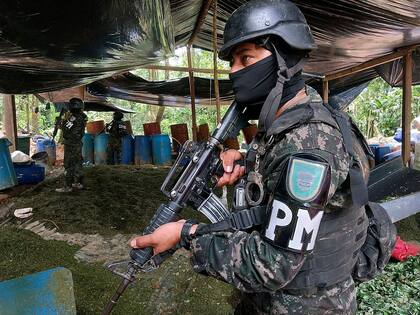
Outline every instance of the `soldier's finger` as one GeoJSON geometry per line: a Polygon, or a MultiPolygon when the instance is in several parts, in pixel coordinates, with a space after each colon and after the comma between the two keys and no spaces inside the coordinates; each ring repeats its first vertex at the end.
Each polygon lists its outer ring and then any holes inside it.
{"type": "Polygon", "coordinates": [[[222,160],[224,169],[226,173],[231,173],[233,171],[234,157],[230,154],[226,154],[223,158],[222,160]]]}
{"type": "Polygon", "coordinates": [[[232,172],[229,180],[229,184],[233,184],[239,179],[240,175],[240,167],[241,169],[240,165],[235,165],[233,172],[232,172]]]}
{"type": "Polygon", "coordinates": [[[230,179],[230,174],[226,173],[224,173],[224,174],[218,181],[217,185],[218,187],[222,187],[229,183],[230,179]]]}
{"type": "Polygon", "coordinates": [[[143,248],[151,246],[154,244],[152,235],[148,234],[149,235],[145,235],[137,237],[130,241],[130,246],[134,248],[143,248]]]}

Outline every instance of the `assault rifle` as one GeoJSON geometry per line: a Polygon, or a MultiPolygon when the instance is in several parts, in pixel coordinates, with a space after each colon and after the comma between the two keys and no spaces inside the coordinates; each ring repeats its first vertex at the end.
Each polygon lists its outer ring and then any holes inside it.
{"type": "MultiPolygon", "coordinates": [[[[229,218],[230,214],[218,197],[212,191],[217,181],[215,177],[221,169],[220,153],[223,149],[223,144],[227,138],[237,135],[242,128],[247,124],[243,116],[243,110],[234,102],[224,116],[222,121],[207,142],[201,144],[189,141],[184,144],[179,155],[162,185],[161,190],[169,199],[168,203],[160,205],[143,234],[150,234],[162,225],[176,220],[183,207],[189,206],[203,213],[213,223],[229,218]]],[[[142,249],[131,249],[130,254],[131,260],[125,273],[115,271],[117,263],[107,266],[115,273],[124,278],[108,303],[102,314],[106,315],[110,313],[120,297],[131,282],[135,280],[135,274],[139,271],[147,272],[156,268],[166,258],[172,253],[164,253],[153,257],[153,251],[151,247],[142,249]]]]}
{"type": "Polygon", "coordinates": [[[53,141],[54,139],[57,134],[62,122],[62,117],[66,110],[65,107],[62,107],[62,108],[59,115],[55,118],[55,124],[53,133],[52,138],[53,141]]]}

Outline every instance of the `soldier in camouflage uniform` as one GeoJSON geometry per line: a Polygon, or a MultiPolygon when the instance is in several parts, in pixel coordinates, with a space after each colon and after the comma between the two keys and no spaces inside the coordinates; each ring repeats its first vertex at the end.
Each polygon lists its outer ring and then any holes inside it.
{"type": "Polygon", "coordinates": [[[109,134],[109,140],[107,150],[107,159],[108,159],[107,163],[111,165],[114,164],[121,164],[121,155],[122,137],[127,135],[127,131],[126,126],[122,120],[124,115],[120,112],[114,112],[112,121],[106,125],[106,130],[109,134]]]}
{"type": "Polygon", "coordinates": [[[227,22],[224,33],[224,44],[219,53],[220,58],[231,61],[231,79],[237,103],[245,105],[249,119],[259,119],[259,131],[245,158],[245,167],[232,164],[243,156],[232,149],[221,154],[225,172],[218,184],[237,184],[233,206],[234,213],[241,213],[244,222],[231,222],[228,230],[220,230],[217,225],[178,221],[161,226],[154,233],[133,239],[130,245],[136,248],[153,247],[155,254],[171,248],[178,242],[191,251],[193,270],[211,276],[231,284],[244,293],[244,297],[236,308],[235,314],[356,314],[356,295],[352,272],[365,239],[368,222],[364,207],[367,202],[366,184],[369,171],[369,148],[347,116],[328,107],[314,90],[305,86],[302,76],[302,60],[315,45],[305,19],[297,7],[287,0],[252,0],[236,10],[227,22]],[[237,194],[242,189],[245,193],[237,194]]]}
{"type": "Polygon", "coordinates": [[[83,161],[82,154],[82,141],[87,121],[87,117],[83,110],[84,105],[82,100],[77,98],[72,98],[69,102],[69,112],[66,113],[61,121],[61,125],[64,147],[64,157],[65,179],[65,187],[56,189],[57,192],[71,192],[72,188],[83,189],[83,174],[82,165],[83,161]]]}

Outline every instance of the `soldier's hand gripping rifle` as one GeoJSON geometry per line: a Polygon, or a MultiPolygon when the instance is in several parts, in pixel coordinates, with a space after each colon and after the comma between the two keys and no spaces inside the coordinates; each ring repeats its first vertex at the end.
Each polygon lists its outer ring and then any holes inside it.
{"type": "MultiPolygon", "coordinates": [[[[247,123],[242,114],[242,109],[234,102],[228,110],[219,126],[215,130],[207,143],[200,144],[189,141],[184,144],[178,157],[162,185],[161,190],[169,199],[168,203],[160,205],[143,234],[150,234],[160,226],[173,221],[177,219],[178,215],[184,207],[189,206],[203,213],[212,223],[227,219],[230,214],[216,195],[211,191],[215,184],[215,175],[219,172],[221,167],[220,154],[223,149],[222,143],[228,138],[237,135],[241,128],[247,123]]],[[[110,314],[117,301],[130,283],[135,280],[135,272],[140,271],[149,271],[155,269],[164,258],[170,256],[163,253],[152,258],[154,249],[150,248],[132,249],[130,253],[131,260],[128,265],[127,272],[123,273],[113,272],[124,278],[104,310],[102,314],[110,314]]],[[[108,267],[113,268],[112,264],[108,267]]]]}
{"type": "Polygon", "coordinates": [[[65,107],[62,107],[62,108],[59,115],[55,118],[55,123],[54,130],[52,135],[52,139],[53,141],[58,132],[58,130],[61,126],[62,122],[62,117],[66,110],[65,107]]]}

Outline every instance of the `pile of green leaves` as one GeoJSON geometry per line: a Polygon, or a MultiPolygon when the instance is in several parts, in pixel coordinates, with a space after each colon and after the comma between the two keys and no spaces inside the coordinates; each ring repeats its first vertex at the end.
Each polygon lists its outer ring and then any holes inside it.
{"type": "Polygon", "coordinates": [[[358,285],[357,300],[358,298],[358,314],[380,314],[389,315],[397,314],[401,315],[408,314],[420,314],[420,256],[409,258],[405,263],[389,263],[385,269],[384,273],[373,280],[358,285]]]}

